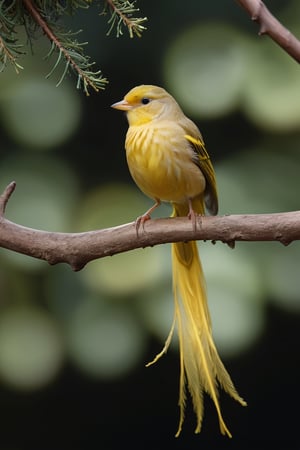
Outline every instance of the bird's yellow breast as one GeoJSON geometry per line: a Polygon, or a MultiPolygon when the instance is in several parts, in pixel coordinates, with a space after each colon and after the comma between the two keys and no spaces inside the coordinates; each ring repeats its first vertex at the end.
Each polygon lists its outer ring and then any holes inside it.
{"type": "Polygon", "coordinates": [[[128,165],[132,176],[136,183],[143,192],[151,198],[171,202],[182,203],[203,193],[205,188],[205,179],[199,167],[193,162],[192,158],[193,152],[184,136],[184,132],[180,126],[170,125],[168,121],[158,121],[160,122],[136,126],[130,126],[127,133],[125,145],[128,165]]]}

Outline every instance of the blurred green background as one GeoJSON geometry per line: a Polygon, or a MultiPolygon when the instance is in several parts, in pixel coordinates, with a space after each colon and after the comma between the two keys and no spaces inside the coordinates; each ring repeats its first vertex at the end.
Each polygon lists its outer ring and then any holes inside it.
{"type": "MultiPolygon", "coordinates": [[[[245,410],[221,393],[221,401],[224,418],[233,435],[232,441],[219,435],[216,413],[208,397],[202,434],[194,435],[195,418],[189,403],[182,435],[176,439],[179,366],[176,339],[167,355],[156,365],[147,369],[145,365],[161,348],[171,325],[173,310],[169,245],[136,251],[93,262],[80,272],[74,274],[67,265],[54,266],[0,249],[0,449],[117,449],[121,445],[135,449],[264,448],[273,442],[292,449],[299,448],[297,404],[299,400],[300,357],[298,349],[300,317],[300,243],[295,242],[286,248],[277,243],[237,243],[234,251],[219,242],[214,246],[207,242],[199,245],[206,276],[215,337],[219,351],[240,393],[249,403],[245,410]]],[[[298,65],[267,37],[257,37],[258,28],[234,1],[202,2],[191,0],[185,4],[177,0],[160,2],[140,0],[137,4],[148,18],[147,30],[141,39],[106,37],[107,24],[95,8],[80,12],[69,21],[73,29],[83,28],[82,38],[89,41],[87,51],[111,81],[105,91],[87,97],[76,89],[76,78],[69,77],[57,89],[55,75],[45,80],[50,65],[42,59],[50,45],[41,37],[33,53],[20,59],[24,69],[18,76],[9,68],[0,75],[0,190],[15,179],[17,188],[7,207],[7,218],[27,226],[53,231],[84,231],[122,224],[133,220],[148,208],[152,201],[143,196],[130,178],[125,159],[124,142],[127,125],[124,115],[109,108],[137,84],[159,84],[172,93],[184,110],[200,127],[216,169],[220,201],[220,214],[281,212],[299,209],[300,70],[298,65]]],[[[269,2],[273,12],[295,35],[300,36],[299,0],[269,2]]],[[[168,216],[171,208],[164,204],[154,216],[168,216]]]]}

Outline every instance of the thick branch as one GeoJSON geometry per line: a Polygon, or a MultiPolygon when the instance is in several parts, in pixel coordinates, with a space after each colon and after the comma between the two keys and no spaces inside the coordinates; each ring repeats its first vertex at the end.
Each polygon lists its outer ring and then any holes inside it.
{"type": "Polygon", "coordinates": [[[147,221],[144,228],[137,234],[134,222],[108,229],[78,233],[62,233],[42,231],[22,226],[7,220],[4,215],[6,205],[15,187],[15,183],[10,183],[0,198],[0,247],[4,248],[44,260],[51,264],[63,262],[68,263],[75,270],[81,270],[89,261],[138,248],[142,248],[170,242],[196,240],[219,240],[233,246],[236,241],[277,241],[286,245],[295,240],[300,240],[300,211],[272,214],[215,216],[199,217],[198,230],[194,231],[190,220],[186,218],[159,219],[147,221]]]}
{"type": "Polygon", "coordinates": [[[267,34],[292,57],[300,64],[300,41],[287,29],[275,18],[261,0],[236,0],[248,13],[251,16],[252,20],[258,23],[260,28],[259,33],[260,35],[267,34]]]}

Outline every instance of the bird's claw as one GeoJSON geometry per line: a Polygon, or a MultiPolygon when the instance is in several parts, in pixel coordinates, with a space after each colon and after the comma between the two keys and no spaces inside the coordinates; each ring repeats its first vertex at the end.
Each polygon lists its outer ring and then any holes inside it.
{"type": "Polygon", "coordinates": [[[158,199],[156,199],[156,201],[154,205],[150,208],[142,215],[137,218],[135,222],[135,226],[137,235],[140,227],[142,225],[144,232],[144,224],[146,221],[151,219],[151,214],[160,204],[160,200],[158,199]]]}
{"type": "Polygon", "coordinates": [[[190,199],[189,201],[189,209],[188,216],[187,214],[188,219],[192,221],[193,229],[195,232],[197,229],[197,219],[199,219],[200,224],[200,228],[202,223],[201,221],[202,215],[195,212],[192,206],[192,203],[190,199]]]}
{"type": "Polygon", "coordinates": [[[144,230],[144,225],[146,221],[151,219],[151,217],[149,213],[145,213],[137,218],[135,222],[135,226],[137,235],[138,235],[139,230],[142,225],[143,228],[143,232],[144,230]]]}

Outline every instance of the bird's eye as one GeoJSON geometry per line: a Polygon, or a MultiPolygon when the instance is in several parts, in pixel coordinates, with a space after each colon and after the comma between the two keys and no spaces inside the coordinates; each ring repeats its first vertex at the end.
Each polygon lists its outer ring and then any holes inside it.
{"type": "Polygon", "coordinates": [[[150,99],[145,97],[143,99],[142,97],[141,103],[144,105],[148,104],[150,101],[150,99]]]}

